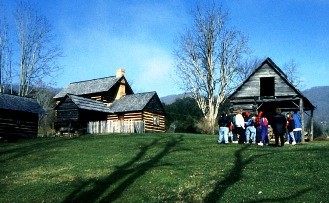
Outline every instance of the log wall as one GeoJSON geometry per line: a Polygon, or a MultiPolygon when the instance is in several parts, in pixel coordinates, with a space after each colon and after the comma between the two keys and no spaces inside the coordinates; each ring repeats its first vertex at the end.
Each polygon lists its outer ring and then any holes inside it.
{"type": "Polygon", "coordinates": [[[160,114],[153,113],[145,111],[144,113],[143,111],[143,115],[145,123],[145,131],[148,132],[165,132],[165,116],[160,114]]]}
{"type": "Polygon", "coordinates": [[[35,137],[37,136],[38,128],[38,114],[25,112],[17,111],[4,110],[0,110],[0,137],[2,137],[6,139],[16,139],[20,137],[35,137]]]}
{"type": "Polygon", "coordinates": [[[130,120],[131,121],[144,121],[145,123],[145,131],[148,132],[165,132],[165,116],[160,114],[145,111],[143,112],[131,112],[120,115],[114,114],[108,115],[108,120],[113,121],[117,121],[120,119],[119,118],[123,117],[124,121],[130,120]]]}

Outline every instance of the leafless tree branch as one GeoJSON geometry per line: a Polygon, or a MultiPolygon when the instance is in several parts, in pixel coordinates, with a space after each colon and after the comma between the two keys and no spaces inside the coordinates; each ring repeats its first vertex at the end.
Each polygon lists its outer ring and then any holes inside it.
{"type": "MultiPolygon", "coordinates": [[[[193,96],[203,113],[206,120],[212,125],[209,126],[214,126],[218,111],[220,105],[228,94],[236,76],[238,69],[238,62],[247,51],[247,39],[239,32],[234,29],[230,29],[226,23],[228,14],[222,11],[222,7],[217,7],[214,3],[211,7],[205,8],[201,8],[198,4],[194,16],[194,23],[191,28],[182,34],[178,43],[178,47],[175,51],[175,55],[177,59],[176,73],[180,80],[180,87],[188,92],[192,92],[193,96]]],[[[215,131],[213,127],[212,133],[215,131]]]]}

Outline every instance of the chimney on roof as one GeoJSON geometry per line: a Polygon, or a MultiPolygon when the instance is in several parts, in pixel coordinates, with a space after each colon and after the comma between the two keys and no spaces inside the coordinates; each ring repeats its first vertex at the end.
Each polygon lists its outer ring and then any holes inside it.
{"type": "Polygon", "coordinates": [[[120,68],[118,69],[117,69],[116,73],[116,77],[119,77],[117,78],[124,76],[125,74],[125,70],[120,68]]]}

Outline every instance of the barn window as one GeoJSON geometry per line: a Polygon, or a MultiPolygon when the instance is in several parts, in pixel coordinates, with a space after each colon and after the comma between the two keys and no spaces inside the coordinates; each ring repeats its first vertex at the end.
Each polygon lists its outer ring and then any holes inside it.
{"type": "Polygon", "coordinates": [[[260,78],[260,96],[275,96],[275,88],[274,77],[262,77],[264,78],[260,78]]]}

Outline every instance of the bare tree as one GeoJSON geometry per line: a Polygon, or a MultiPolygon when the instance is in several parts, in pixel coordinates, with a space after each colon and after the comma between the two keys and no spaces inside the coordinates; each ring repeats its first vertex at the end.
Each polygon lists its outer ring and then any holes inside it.
{"type": "Polygon", "coordinates": [[[176,73],[179,78],[181,88],[188,92],[192,92],[193,96],[202,112],[211,129],[211,133],[214,133],[215,122],[217,117],[220,105],[230,91],[238,70],[238,64],[243,55],[247,50],[246,46],[247,40],[241,33],[234,29],[230,29],[226,23],[227,19],[227,13],[223,12],[221,7],[212,4],[211,6],[202,8],[198,5],[194,14],[194,22],[191,28],[182,34],[178,42],[178,48],[174,51],[177,59],[176,73]]]}
{"type": "Polygon", "coordinates": [[[4,78],[3,73],[4,75],[4,69],[5,65],[4,64],[5,48],[7,32],[7,25],[2,21],[4,21],[1,17],[0,20],[0,93],[3,93],[4,91],[5,82],[4,84],[4,78]]]}
{"type": "MultiPolygon", "coordinates": [[[[12,79],[12,51],[11,44],[9,39],[8,30],[8,25],[6,16],[0,16],[0,92],[4,93],[6,92],[12,94],[13,90],[12,79]],[[9,91],[5,89],[9,87],[9,91]]],[[[0,10],[1,12],[1,7],[0,10]]]]}
{"type": "Polygon", "coordinates": [[[298,70],[298,66],[294,59],[291,60],[283,65],[283,68],[282,68],[287,77],[287,78],[295,87],[302,88],[303,84],[303,80],[301,79],[300,74],[298,70]]]}
{"type": "Polygon", "coordinates": [[[237,77],[236,77],[238,82],[237,85],[238,85],[247,79],[255,70],[260,65],[263,60],[264,62],[264,60],[257,57],[253,58],[250,58],[246,60],[240,62],[238,66],[237,77]]]}
{"type": "Polygon", "coordinates": [[[57,46],[53,44],[52,28],[45,17],[41,16],[27,4],[20,2],[15,13],[15,19],[17,28],[18,38],[17,42],[18,42],[20,48],[19,63],[20,70],[19,71],[20,81],[18,93],[21,96],[26,96],[31,93],[34,82],[46,77],[51,76],[52,73],[56,72],[59,68],[56,63],[56,59],[61,56],[61,50],[57,46]]]}

